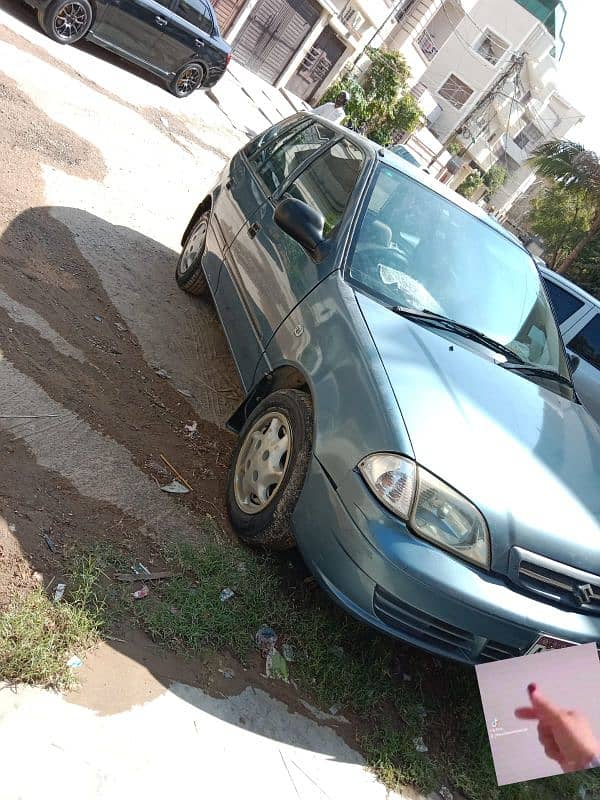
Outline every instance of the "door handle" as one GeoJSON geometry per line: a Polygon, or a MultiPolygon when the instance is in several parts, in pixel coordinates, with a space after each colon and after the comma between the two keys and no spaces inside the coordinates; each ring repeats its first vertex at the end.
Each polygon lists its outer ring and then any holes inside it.
{"type": "Polygon", "coordinates": [[[196,45],[200,47],[203,47],[205,44],[204,40],[197,38],[194,40],[196,45]]]}
{"type": "Polygon", "coordinates": [[[250,238],[254,238],[260,230],[262,226],[258,223],[254,223],[248,227],[247,231],[250,238]]]}
{"type": "Polygon", "coordinates": [[[163,27],[167,25],[168,20],[160,16],[155,16],[154,20],[159,27],[163,27]]]}

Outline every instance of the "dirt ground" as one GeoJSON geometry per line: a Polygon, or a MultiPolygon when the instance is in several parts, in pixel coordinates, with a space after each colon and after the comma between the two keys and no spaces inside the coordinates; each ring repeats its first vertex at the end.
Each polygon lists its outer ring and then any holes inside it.
{"type": "MultiPolygon", "coordinates": [[[[223,488],[233,439],[221,425],[240,400],[237,378],[211,303],[184,296],[174,285],[176,248],[147,235],[157,217],[166,218],[156,199],[167,205],[179,185],[182,208],[170,208],[169,243],[176,243],[191,211],[229,156],[246,139],[235,133],[220,137],[228,151],[201,140],[202,128],[193,128],[162,88],[118,62],[94,64],[101,71],[122,72],[115,79],[138,83],[167,107],[133,104],[53,55],[67,50],[43,40],[28,9],[15,2],[6,7],[13,20],[27,30],[28,38],[0,24],[0,445],[2,456],[0,563],[0,602],[5,602],[11,591],[62,577],[64,553],[78,542],[113,541],[149,566],[159,562],[160,548],[171,535],[201,536],[196,520],[208,512],[229,536],[223,505],[223,488]],[[78,134],[77,125],[61,124],[65,105],[77,106],[75,116],[85,114],[93,125],[95,113],[104,112],[97,143],[78,134]],[[163,494],[157,487],[174,477],[161,459],[162,453],[195,489],[183,497],[163,494]],[[137,179],[137,171],[155,160],[157,151],[163,154],[168,186],[161,186],[161,171],[153,170],[154,192],[150,196],[137,179]],[[124,151],[118,125],[124,110],[135,123],[136,156],[124,151]],[[18,84],[5,68],[11,51],[27,60],[28,74],[18,84]],[[144,216],[145,205],[151,209],[140,229],[117,223],[144,216]],[[47,91],[48,70],[54,71],[62,83],[47,91]],[[122,211],[109,220],[98,213],[99,207],[122,211]],[[183,427],[196,420],[197,432],[191,437],[183,427]],[[53,553],[43,537],[49,534],[56,547],[53,553]],[[36,100],[36,92],[44,93],[45,109],[36,100]],[[65,87],[81,95],[71,101],[65,87]],[[187,179],[182,179],[182,164],[187,166],[187,179]],[[75,182],[65,192],[64,179],[75,182]]],[[[223,119],[215,116],[212,140],[223,119]]],[[[86,44],[79,56],[89,58],[86,44]]]]}

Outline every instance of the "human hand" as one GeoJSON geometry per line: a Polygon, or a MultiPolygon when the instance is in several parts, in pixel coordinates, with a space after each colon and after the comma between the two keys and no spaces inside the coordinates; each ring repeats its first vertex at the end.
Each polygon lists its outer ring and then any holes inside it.
{"type": "Polygon", "coordinates": [[[596,738],[586,717],[577,711],[559,708],[538,691],[536,684],[529,684],[528,689],[532,707],[524,707],[516,709],[515,714],[520,719],[538,719],[538,736],[547,756],[558,762],[564,772],[585,769],[593,759],[600,754],[600,741],[596,738]]]}

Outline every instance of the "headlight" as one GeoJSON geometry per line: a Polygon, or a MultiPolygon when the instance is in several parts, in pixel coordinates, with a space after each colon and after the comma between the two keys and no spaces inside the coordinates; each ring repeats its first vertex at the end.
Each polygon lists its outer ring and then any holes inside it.
{"type": "Polygon", "coordinates": [[[477,508],[466,498],[411,460],[401,456],[383,453],[370,455],[360,462],[359,470],[374,494],[387,508],[407,523],[414,533],[466,560],[485,568],[489,567],[490,550],[488,529],[484,518],[477,508]]]}

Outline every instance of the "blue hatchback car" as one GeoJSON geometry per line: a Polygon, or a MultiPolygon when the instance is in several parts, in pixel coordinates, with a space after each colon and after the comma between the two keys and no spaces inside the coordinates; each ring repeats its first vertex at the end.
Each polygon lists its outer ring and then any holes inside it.
{"type": "Polygon", "coordinates": [[[576,397],[561,337],[533,260],[520,243],[478,209],[401,158],[336,125],[304,113],[280,123],[253,140],[231,160],[213,191],[200,203],[184,234],[176,276],[179,286],[194,295],[211,291],[247,397],[229,422],[239,434],[226,492],[229,515],[243,541],[282,549],[296,544],[322,586],[350,613],[379,630],[437,654],[472,664],[522,654],[541,648],[600,640],[600,430],[576,397]]]}

